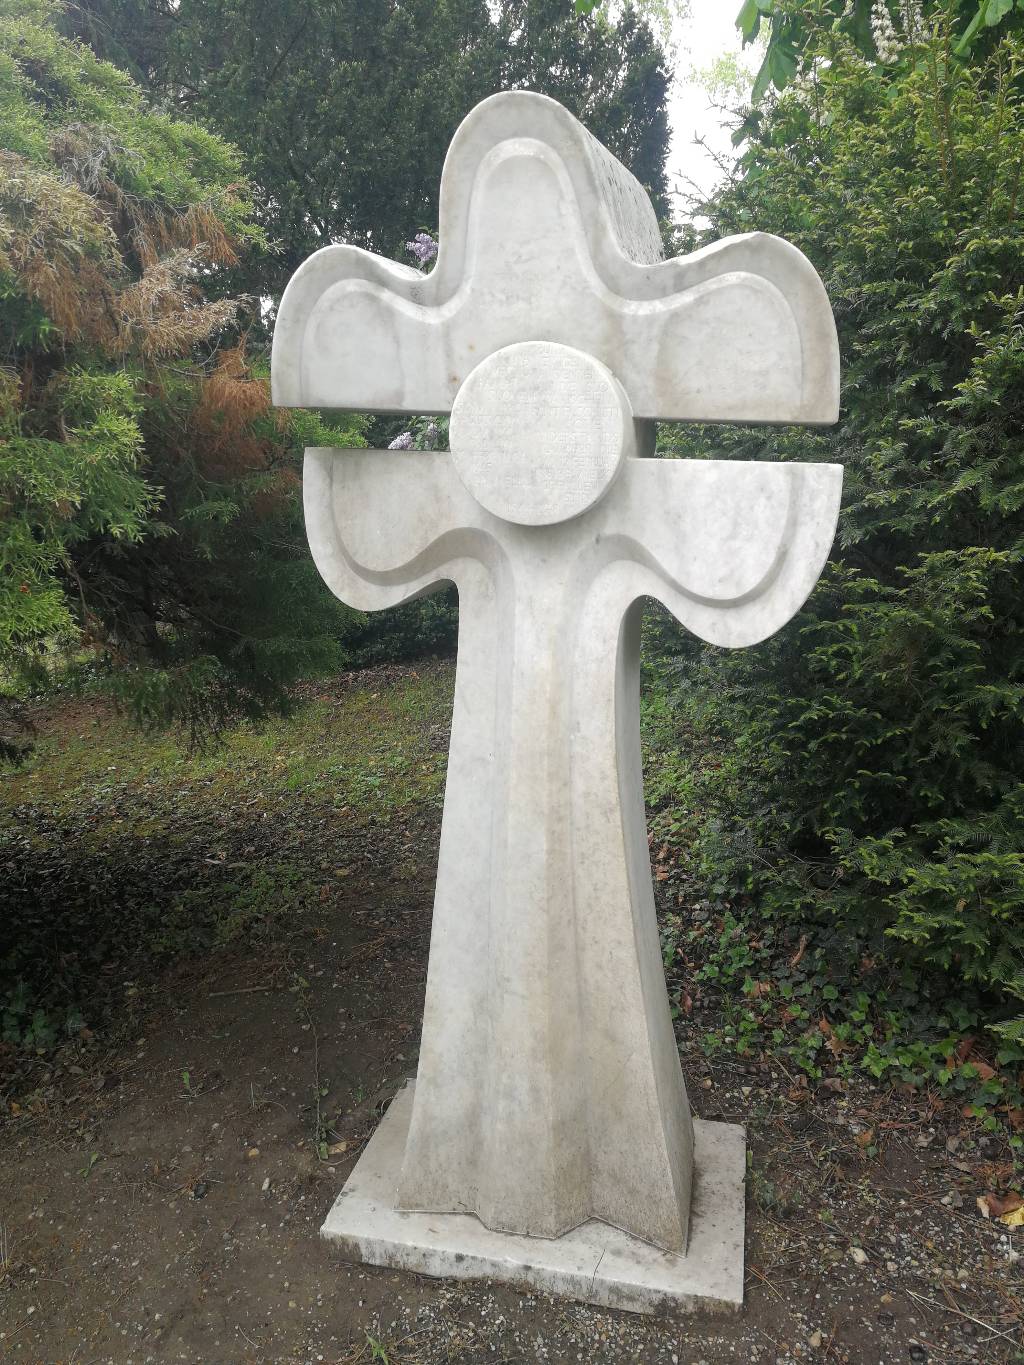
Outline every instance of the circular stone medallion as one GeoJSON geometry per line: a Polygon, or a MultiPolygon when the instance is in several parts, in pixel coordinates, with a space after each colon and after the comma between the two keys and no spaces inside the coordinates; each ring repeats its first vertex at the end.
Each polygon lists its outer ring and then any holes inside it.
{"type": "Polygon", "coordinates": [[[506,347],[485,358],[469,375],[455,396],[450,423],[450,447],[458,473],[469,492],[493,515],[525,525],[547,525],[572,518],[591,508],[610,487],[627,453],[633,453],[634,433],[631,407],[624,390],[608,369],[595,358],[567,346],[548,342],[525,342],[506,347]]]}

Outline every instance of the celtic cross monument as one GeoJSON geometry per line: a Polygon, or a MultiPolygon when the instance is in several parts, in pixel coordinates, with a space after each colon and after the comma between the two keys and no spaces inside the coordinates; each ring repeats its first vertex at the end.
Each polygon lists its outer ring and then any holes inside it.
{"type": "Polygon", "coordinates": [[[744,1137],[741,1127],[690,1120],[659,952],[645,825],[638,716],[640,622],[644,599],[658,600],[699,638],[723,647],[752,646],[785,625],[813,589],[833,541],[842,484],[839,466],[652,459],[654,420],[828,424],[838,416],[838,351],[831,309],[816,271],[795,247],[763,233],[731,238],[684,258],[665,260],[655,214],[639,183],[557,102],[526,92],[498,94],[475,107],[456,132],[442,172],[438,260],[429,275],[349,246],[330,246],[307,259],[288,284],[275,327],[272,374],[276,404],[450,416],[450,452],[309,449],[303,498],[310,546],[323,577],[340,599],[360,610],[384,609],[454,581],[460,608],[458,667],[418,1077],[390,1106],[322,1230],[352,1258],[439,1275],[490,1276],[624,1308],[736,1307],[742,1302],[744,1137]]]}

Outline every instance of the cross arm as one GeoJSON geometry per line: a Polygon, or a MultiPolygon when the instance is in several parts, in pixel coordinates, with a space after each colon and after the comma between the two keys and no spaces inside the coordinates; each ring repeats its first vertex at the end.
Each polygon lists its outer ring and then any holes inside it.
{"type": "Polygon", "coordinates": [[[634,596],[652,596],[666,606],[688,630],[709,643],[730,648],[754,645],[774,633],[796,614],[816,584],[833,542],[841,498],[841,465],[681,460],[631,460],[608,503],[608,532],[615,543],[614,559],[631,561],[640,570],[630,581],[639,587],[634,596]]]}
{"type": "Polygon", "coordinates": [[[499,549],[483,528],[484,513],[464,489],[447,454],[386,450],[309,448],[305,456],[303,494],[307,534],[317,568],[335,595],[357,610],[374,611],[421,596],[458,577],[460,563],[469,558],[485,560],[497,554],[499,549]]]}

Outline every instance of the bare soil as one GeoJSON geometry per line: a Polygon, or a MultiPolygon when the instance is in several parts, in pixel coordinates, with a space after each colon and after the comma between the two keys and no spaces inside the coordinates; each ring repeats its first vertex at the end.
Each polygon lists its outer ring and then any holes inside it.
{"type": "MultiPolygon", "coordinates": [[[[893,1362],[1022,1361],[1020,1233],[980,1215],[975,1197],[1005,1177],[1005,1156],[997,1140],[934,1123],[926,1098],[873,1088],[807,1091],[771,1058],[708,1063],[693,1022],[680,1021],[683,1062],[697,1114],[747,1123],[751,1162],[748,1185],[746,1301],[742,1315],[644,1318],[516,1292],[493,1284],[444,1282],[341,1262],[318,1238],[319,1226],[390,1099],[416,1066],[439,814],[437,802],[416,803],[362,826],[299,801],[303,820],[254,829],[244,809],[228,810],[215,838],[187,838],[174,850],[174,871],[202,886],[243,856],[274,858],[278,839],[320,872],[321,890],[302,911],[254,938],[176,965],[143,986],[129,1026],[98,1039],[89,1030],[21,1076],[0,1128],[0,1361],[87,1365],[157,1362],[498,1362],[672,1362],[676,1365],[794,1361],[887,1365],[893,1362]]],[[[6,864],[11,875],[23,875],[31,849],[6,864]]],[[[162,853],[136,847],[137,868],[162,853]]]]}

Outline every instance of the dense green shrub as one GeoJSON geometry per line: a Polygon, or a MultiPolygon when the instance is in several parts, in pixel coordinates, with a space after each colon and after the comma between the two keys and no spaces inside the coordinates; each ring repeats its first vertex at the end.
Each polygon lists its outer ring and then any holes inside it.
{"type": "Polygon", "coordinates": [[[1024,527],[1024,39],[1011,32],[975,66],[958,63],[942,30],[904,48],[895,67],[869,62],[829,32],[828,63],[809,53],[802,78],[762,112],[737,178],[709,203],[710,239],[756,227],[794,240],[819,268],[835,308],[844,366],[839,426],[826,430],[673,429],[662,435],[669,453],[842,462],[846,466],[844,505],[833,560],[804,611],[775,640],[734,653],[670,642],[660,626],[660,649],[676,657],[661,675],[678,706],[673,724],[679,745],[695,742],[703,763],[656,779],[654,795],[697,872],[722,890],[756,890],[763,910],[793,917],[836,916],[854,933],[885,930],[891,954],[941,970],[952,986],[977,984],[1008,1006],[1024,995],[1024,651],[1021,556],[1024,527]]]}

